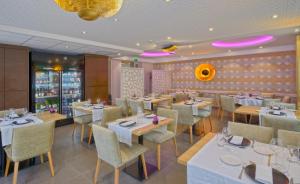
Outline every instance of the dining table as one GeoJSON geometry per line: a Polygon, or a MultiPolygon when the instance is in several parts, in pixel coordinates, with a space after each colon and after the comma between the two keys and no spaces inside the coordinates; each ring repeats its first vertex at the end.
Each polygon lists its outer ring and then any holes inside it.
{"type": "Polygon", "coordinates": [[[140,101],[142,101],[144,106],[145,111],[146,110],[153,111],[154,106],[157,105],[167,105],[169,100],[171,99],[166,97],[161,97],[157,96],[159,97],[149,96],[145,96],[143,97],[135,97],[131,98],[131,100],[140,101]],[[167,104],[164,104],[165,103],[167,104]]]}
{"type": "Polygon", "coordinates": [[[213,184],[250,184],[261,183],[257,181],[258,179],[271,177],[272,183],[278,183],[279,180],[284,180],[286,184],[291,183],[296,183],[300,182],[299,172],[300,168],[300,160],[297,158],[292,160],[290,156],[290,152],[287,148],[251,141],[251,145],[244,147],[235,146],[224,142],[221,145],[220,140],[222,140],[222,134],[218,134],[208,133],[208,134],[182,154],[177,160],[178,163],[187,167],[187,184],[204,184],[208,183],[213,184]],[[259,151],[266,150],[274,150],[275,150],[268,155],[259,151]],[[278,175],[274,174],[274,168],[278,174],[278,171],[283,178],[278,178],[278,175]],[[258,168],[257,172],[253,171],[253,168],[258,168]],[[279,154],[281,159],[279,162],[279,154]],[[282,165],[275,165],[280,163],[282,165]],[[259,172],[260,171],[266,171],[264,172],[259,172]]]}
{"type": "MultiPolygon", "coordinates": [[[[33,113],[29,113],[22,118],[32,119],[37,123],[43,123],[56,122],[67,118],[66,115],[64,115],[54,112],[53,114],[47,111],[45,112],[33,113]]],[[[22,125],[11,124],[9,125],[5,122],[1,123],[0,124],[0,177],[3,177],[4,175],[5,168],[6,162],[6,155],[4,150],[3,147],[10,143],[11,139],[8,143],[6,139],[3,145],[3,141],[4,141],[2,137],[1,124],[6,127],[6,129],[3,131],[7,131],[7,128],[9,128],[10,125],[12,128],[24,126],[31,126],[29,125],[34,123],[30,123],[22,125]]],[[[29,166],[31,166],[35,164],[35,160],[34,158],[29,160],[29,166]]],[[[28,166],[28,164],[21,164],[21,167],[19,168],[23,168],[28,166]]]]}
{"type": "MultiPolygon", "coordinates": [[[[127,144],[130,147],[133,140],[130,136],[139,138],[138,139],[138,144],[144,145],[144,140],[143,136],[148,133],[152,131],[160,131],[163,133],[164,130],[166,130],[168,124],[172,123],[172,119],[158,116],[158,121],[155,125],[152,121],[152,116],[149,117],[145,114],[140,117],[138,117],[138,115],[115,120],[115,121],[108,123],[108,128],[115,132],[120,142],[127,144]],[[124,122],[125,121],[133,121],[137,124],[136,125],[132,127],[127,127],[125,128],[120,126],[120,122],[124,122]],[[131,142],[128,142],[128,140],[131,141],[131,142]]],[[[146,180],[145,179],[145,178],[142,165],[142,160],[141,156],[140,156],[137,162],[132,163],[131,165],[127,165],[124,170],[124,172],[140,181],[146,180]]],[[[157,167],[151,164],[146,162],[148,176],[149,176],[157,171],[157,167]]]]}

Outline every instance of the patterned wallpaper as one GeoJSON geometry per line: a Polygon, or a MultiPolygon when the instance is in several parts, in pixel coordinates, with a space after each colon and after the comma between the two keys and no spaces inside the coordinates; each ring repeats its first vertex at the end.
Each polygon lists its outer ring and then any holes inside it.
{"type": "Polygon", "coordinates": [[[169,89],[173,87],[172,86],[171,73],[167,71],[163,70],[152,70],[152,92],[155,93],[161,93],[165,92],[169,89]]]}
{"type": "Polygon", "coordinates": [[[153,69],[162,69],[171,72],[172,78],[172,88],[185,89],[220,90],[247,91],[275,92],[278,93],[296,93],[296,63],[295,52],[289,51],[291,52],[283,52],[264,54],[260,54],[240,56],[225,57],[219,58],[201,59],[188,61],[155,64],[153,69]],[[212,81],[206,82],[197,80],[194,75],[194,70],[198,65],[204,63],[209,63],[215,66],[216,70],[216,76],[212,81]]]}
{"type": "Polygon", "coordinates": [[[131,97],[134,95],[140,97],[144,96],[144,69],[142,68],[123,67],[121,67],[121,68],[121,76],[120,74],[121,82],[121,86],[120,90],[121,94],[121,98],[130,97],[131,97]]]}

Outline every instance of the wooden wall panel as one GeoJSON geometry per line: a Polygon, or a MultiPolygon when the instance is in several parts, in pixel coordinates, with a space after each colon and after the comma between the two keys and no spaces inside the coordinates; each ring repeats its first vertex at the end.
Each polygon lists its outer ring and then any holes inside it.
{"type": "Polygon", "coordinates": [[[94,55],[85,55],[85,98],[87,99],[91,99],[94,103],[98,97],[102,100],[108,100],[108,73],[109,75],[108,68],[108,57],[104,56],[94,55]]]}
{"type": "Polygon", "coordinates": [[[0,110],[4,110],[5,109],[4,104],[4,93],[2,90],[0,93],[0,110]]]}
{"type": "Polygon", "coordinates": [[[28,92],[26,91],[8,91],[10,92],[5,92],[5,109],[14,108],[22,108],[27,107],[28,109],[28,92]]]}
{"type": "Polygon", "coordinates": [[[4,75],[4,48],[0,48],[0,110],[3,110],[4,108],[4,78],[5,80],[4,75]]]}

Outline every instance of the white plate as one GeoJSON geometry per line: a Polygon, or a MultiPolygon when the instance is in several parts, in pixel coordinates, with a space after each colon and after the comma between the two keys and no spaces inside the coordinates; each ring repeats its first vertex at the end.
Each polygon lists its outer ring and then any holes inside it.
{"type": "Polygon", "coordinates": [[[147,115],[144,117],[148,118],[152,118],[156,116],[155,114],[149,114],[151,115],[147,115]]]}
{"type": "Polygon", "coordinates": [[[222,155],[220,158],[220,160],[224,163],[228,165],[235,166],[239,166],[241,165],[241,161],[238,157],[231,155],[222,155]]]}
{"type": "Polygon", "coordinates": [[[273,155],[274,153],[275,152],[268,147],[269,146],[254,146],[254,148],[253,148],[255,152],[263,155],[273,155]]]}

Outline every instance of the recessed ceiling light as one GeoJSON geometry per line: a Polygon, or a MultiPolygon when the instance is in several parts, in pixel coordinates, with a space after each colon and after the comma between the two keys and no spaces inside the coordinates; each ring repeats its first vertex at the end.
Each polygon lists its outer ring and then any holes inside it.
{"type": "Polygon", "coordinates": [[[140,46],[140,43],[136,43],[136,46],[140,46]]]}
{"type": "Polygon", "coordinates": [[[210,32],[214,31],[214,28],[211,27],[210,29],[209,27],[209,31],[212,31],[210,32]]]}
{"type": "Polygon", "coordinates": [[[157,44],[154,43],[153,46],[155,49],[157,46],[157,44]]]}
{"type": "Polygon", "coordinates": [[[69,58],[66,56],[62,59],[67,60],[69,58]]]}
{"type": "Polygon", "coordinates": [[[300,29],[297,28],[294,30],[296,34],[297,33],[300,31],[300,29]]]}
{"type": "Polygon", "coordinates": [[[278,17],[277,13],[276,15],[275,13],[272,17],[273,19],[277,19],[278,17]]]}
{"type": "Polygon", "coordinates": [[[165,0],[165,2],[171,2],[171,0],[165,0]]]}
{"type": "Polygon", "coordinates": [[[82,34],[86,34],[86,31],[82,31],[82,34]]]}
{"type": "Polygon", "coordinates": [[[228,52],[231,52],[231,50],[228,50],[228,52]]]}
{"type": "Polygon", "coordinates": [[[169,36],[166,38],[169,40],[173,39],[169,36]]]}
{"type": "Polygon", "coordinates": [[[116,54],[119,56],[121,56],[121,53],[116,54]]]}
{"type": "Polygon", "coordinates": [[[68,44],[67,46],[66,44],[65,48],[69,48],[68,44]]]}
{"type": "Polygon", "coordinates": [[[264,47],[262,46],[258,47],[261,49],[264,47]]]}
{"type": "Polygon", "coordinates": [[[114,21],[117,22],[118,20],[118,18],[115,18],[114,21]]]}
{"type": "Polygon", "coordinates": [[[189,49],[190,48],[194,47],[192,45],[188,45],[189,49]]]}

